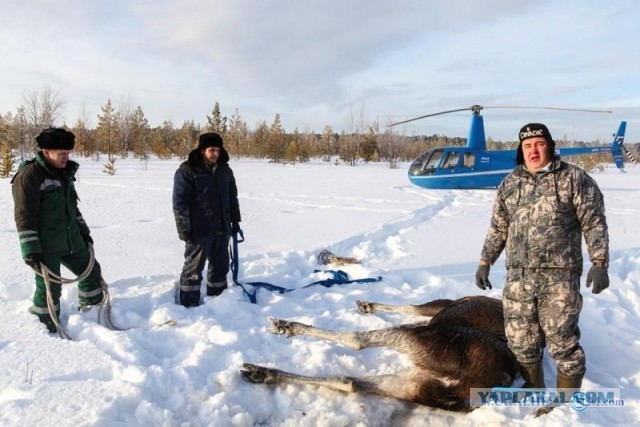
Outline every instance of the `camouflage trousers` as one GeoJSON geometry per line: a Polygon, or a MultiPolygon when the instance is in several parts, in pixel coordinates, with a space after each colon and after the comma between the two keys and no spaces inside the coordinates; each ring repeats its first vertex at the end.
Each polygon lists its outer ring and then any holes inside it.
{"type": "Polygon", "coordinates": [[[503,294],[503,306],[505,322],[505,331],[509,346],[520,364],[531,365],[542,359],[545,342],[551,357],[555,360],[557,369],[568,377],[583,376],[586,370],[584,352],[579,343],[580,332],[578,326],[579,316],[582,306],[582,297],[580,293],[580,276],[575,272],[564,269],[508,269],[507,282],[503,294]]]}

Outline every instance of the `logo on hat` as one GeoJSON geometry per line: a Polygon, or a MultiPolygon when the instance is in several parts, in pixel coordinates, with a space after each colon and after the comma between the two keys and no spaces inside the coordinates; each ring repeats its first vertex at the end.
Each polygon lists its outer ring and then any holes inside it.
{"type": "Polygon", "coordinates": [[[546,138],[549,142],[553,141],[551,135],[548,129],[544,124],[540,123],[529,123],[524,126],[520,129],[519,136],[520,143],[521,142],[526,139],[534,137],[541,137],[546,138]]]}
{"type": "Polygon", "coordinates": [[[544,131],[543,129],[531,130],[528,126],[526,130],[526,131],[520,133],[520,140],[522,140],[533,137],[544,137],[544,131]]]}

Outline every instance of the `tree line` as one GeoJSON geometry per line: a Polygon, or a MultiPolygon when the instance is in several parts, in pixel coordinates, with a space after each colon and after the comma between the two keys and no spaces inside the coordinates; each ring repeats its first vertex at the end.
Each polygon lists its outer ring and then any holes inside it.
{"type": "MultiPolygon", "coordinates": [[[[237,108],[228,116],[223,114],[216,100],[203,125],[190,119],[177,126],[168,119],[159,126],[151,127],[140,104],[134,107],[131,101],[123,102],[117,110],[109,98],[97,113],[97,127],[89,128],[90,117],[85,112],[71,125],[61,124],[76,135],[75,153],[99,161],[102,156],[106,156],[104,173],[115,174],[115,159],[131,156],[145,161],[154,156],[164,159],[176,157],[185,159],[189,152],[197,146],[199,134],[206,132],[216,132],[222,135],[227,150],[231,156],[260,158],[281,164],[307,162],[313,158],[355,166],[362,162],[385,162],[393,169],[399,162],[412,160],[429,148],[466,144],[466,138],[437,135],[407,136],[377,120],[366,122],[361,115],[351,113],[349,129],[337,133],[329,123],[319,132],[295,129],[288,133],[283,127],[280,114],[276,113],[271,121],[261,120],[254,129],[249,127],[237,108]]],[[[35,138],[43,128],[59,124],[65,104],[59,93],[47,87],[38,91],[28,91],[23,96],[23,103],[12,113],[0,114],[0,176],[7,176],[13,168],[14,155],[20,161],[31,158],[36,150],[35,138]]],[[[502,149],[514,145],[514,141],[502,142],[487,138],[487,149],[502,149]]]]}
{"type": "MultiPolygon", "coordinates": [[[[217,132],[223,136],[226,148],[232,156],[238,156],[269,159],[272,163],[289,163],[306,162],[313,158],[320,158],[328,162],[338,159],[350,165],[356,165],[360,162],[381,161],[388,162],[391,167],[396,167],[398,162],[412,159],[428,148],[445,145],[463,145],[466,140],[436,135],[408,137],[388,128],[381,130],[380,122],[365,123],[362,119],[352,121],[353,129],[337,133],[329,123],[319,132],[295,129],[287,133],[282,124],[280,114],[276,113],[269,123],[265,120],[260,121],[254,129],[250,128],[237,108],[229,116],[223,114],[216,100],[204,126],[190,119],[177,126],[168,119],[159,126],[151,127],[142,107],[138,105],[134,108],[132,102],[126,102],[117,110],[109,98],[97,115],[97,126],[91,129],[87,124],[90,120],[85,113],[70,125],[65,122],[62,126],[74,133],[76,137],[75,151],[79,155],[99,160],[102,155],[107,156],[107,162],[115,161],[116,156],[123,158],[130,156],[146,160],[152,156],[163,158],[179,157],[184,159],[192,149],[197,146],[198,136],[204,132],[217,132]]],[[[0,143],[7,149],[14,151],[20,161],[30,158],[36,149],[35,138],[42,129],[58,124],[65,104],[58,92],[53,92],[49,87],[39,91],[25,92],[22,103],[15,112],[0,114],[0,143]]]]}

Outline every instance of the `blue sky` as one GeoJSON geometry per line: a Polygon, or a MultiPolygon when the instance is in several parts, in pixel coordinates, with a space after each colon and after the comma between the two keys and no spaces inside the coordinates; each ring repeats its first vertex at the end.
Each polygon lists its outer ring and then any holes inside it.
{"type": "MultiPolygon", "coordinates": [[[[95,126],[100,108],[109,97],[117,108],[126,103],[141,105],[152,126],[170,119],[176,127],[189,118],[204,124],[216,100],[229,117],[237,108],[252,129],[261,119],[270,123],[278,112],[286,130],[322,130],[328,123],[338,130],[352,130],[359,122],[379,119],[383,124],[415,116],[478,104],[486,106],[542,106],[611,109],[612,114],[496,109],[484,110],[487,137],[512,141],[521,125],[529,121],[547,122],[554,137],[582,140],[609,139],[621,120],[628,120],[627,142],[640,142],[640,26],[640,2],[632,0],[486,1],[359,0],[265,1],[144,0],[78,1],[0,1],[0,113],[13,112],[23,101],[24,94],[47,86],[60,93],[66,103],[64,118],[71,125],[83,114],[95,126]]],[[[466,112],[422,120],[398,129],[405,134],[440,134],[466,137],[470,120],[466,112]]]]}

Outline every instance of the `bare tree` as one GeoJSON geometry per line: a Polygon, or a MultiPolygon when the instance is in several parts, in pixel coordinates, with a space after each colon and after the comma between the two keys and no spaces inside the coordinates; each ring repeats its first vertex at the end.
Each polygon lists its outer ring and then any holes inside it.
{"type": "Polygon", "coordinates": [[[364,107],[361,107],[360,111],[356,114],[352,105],[350,109],[349,128],[341,136],[339,143],[339,150],[340,158],[352,166],[356,166],[361,156],[361,145],[364,139],[364,131],[366,127],[364,116],[364,107]]]}
{"type": "Polygon", "coordinates": [[[27,155],[32,154],[36,146],[33,142],[35,136],[30,132],[30,128],[24,107],[19,107],[16,114],[13,118],[9,133],[10,144],[14,147],[18,148],[20,159],[21,162],[26,160],[27,155]]]}
{"type": "Polygon", "coordinates": [[[23,95],[23,105],[29,126],[31,136],[34,137],[43,129],[54,125],[61,117],[65,104],[65,102],[60,95],[59,91],[53,91],[50,86],[45,86],[40,90],[27,90],[23,95]]]}
{"type": "Polygon", "coordinates": [[[120,150],[122,158],[126,158],[131,148],[131,140],[132,122],[134,114],[133,103],[130,97],[125,98],[127,99],[122,99],[120,103],[120,108],[116,116],[117,120],[116,121],[118,129],[118,135],[120,142],[120,150]]]}
{"type": "Polygon", "coordinates": [[[381,137],[379,148],[380,156],[381,160],[388,162],[391,169],[395,169],[401,156],[403,147],[402,147],[405,137],[393,128],[387,127],[387,128],[381,137]]]}
{"type": "Polygon", "coordinates": [[[319,144],[319,152],[318,154],[322,156],[322,161],[330,162],[333,151],[332,147],[333,147],[335,139],[334,133],[332,128],[330,125],[326,125],[320,139],[319,144]]]}

